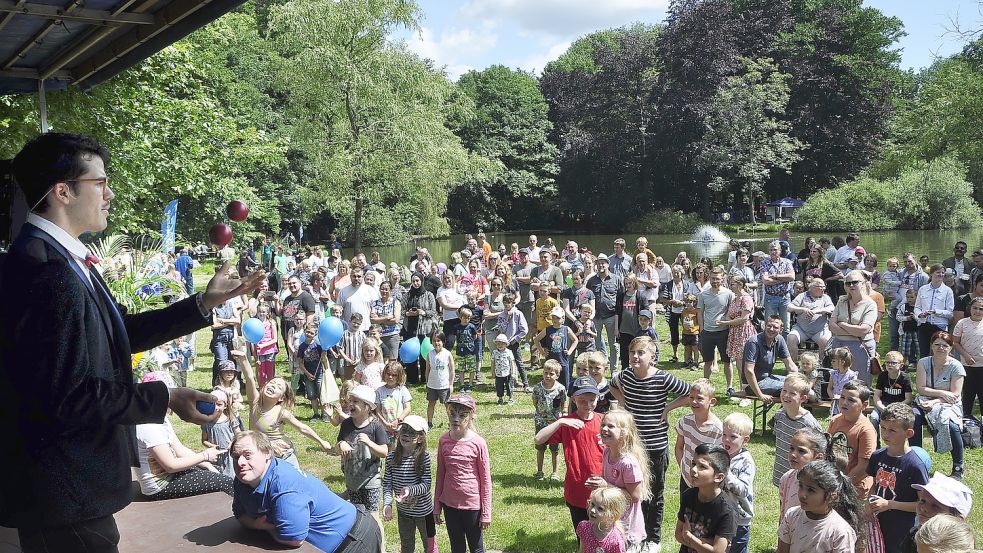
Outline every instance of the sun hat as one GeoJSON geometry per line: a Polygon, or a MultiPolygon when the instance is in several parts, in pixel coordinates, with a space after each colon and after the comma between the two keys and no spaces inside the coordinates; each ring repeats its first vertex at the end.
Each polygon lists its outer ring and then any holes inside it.
{"type": "Polygon", "coordinates": [[[972,507],[972,490],[962,483],[955,479],[936,471],[927,484],[911,484],[912,488],[927,492],[938,502],[955,509],[964,517],[968,516],[972,507]]]}
{"type": "Polygon", "coordinates": [[[564,310],[560,307],[554,307],[550,312],[550,316],[553,317],[558,317],[562,319],[565,315],[564,310]]]}
{"type": "Polygon", "coordinates": [[[375,401],[376,399],[376,394],[369,386],[363,385],[356,385],[349,393],[349,397],[360,400],[370,405],[374,409],[376,405],[375,401]]]}
{"type": "Polygon", "coordinates": [[[228,403],[229,399],[228,394],[224,391],[219,389],[215,389],[209,393],[218,400],[228,403]]]}
{"type": "Polygon", "coordinates": [[[224,360],[218,362],[219,372],[226,371],[231,371],[240,372],[239,367],[232,361],[228,360],[224,360]]]}
{"type": "Polygon", "coordinates": [[[499,334],[495,337],[494,342],[498,343],[499,342],[508,343],[508,339],[505,334],[499,334]]]}
{"type": "Polygon", "coordinates": [[[399,425],[401,427],[404,425],[408,426],[415,431],[420,432],[427,432],[429,428],[424,418],[418,415],[412,414],[406,417],[399,425]]]}
{"type": "Polygon", "coordinates": [[[596,258],[596,262],[609,262],[608,256],[604,253],[600,253],[596,258]]]}

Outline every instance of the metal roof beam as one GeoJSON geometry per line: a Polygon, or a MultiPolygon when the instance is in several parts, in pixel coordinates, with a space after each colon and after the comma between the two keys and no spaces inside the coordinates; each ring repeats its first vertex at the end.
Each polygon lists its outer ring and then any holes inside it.
{"type": "MultiPolygon", "coordinates": [[[[10,22],[16,14],[12,12],[7,12],[0,15],[0,30],[10,22]]],[[[14,2],[15,6],[20,6],[26,3],[26,0],[19,0],[14,2]]]]}
{"type": "MultiPolygon", "coordinates": [[[[25,42],[22,47],[0,66],[0,69],[11,69],[17,61],[25,57],[27,53],[36,46],[43,44],[44,38],[62,22],[56,20],[52,20],[42,27],[32,38],[25,42]]],[[[77,0],[64,9],[58,8],[63,12],[70,13],[82,8],[82,4],[77,0]]],[[[0,0],[1,2],[6,0],[0,0]]]]}
{"type": "Polygon", "coordinates": [[[130,13],[116,13],[109,11],[86,9],[83,2],[76,0],[66,8],[51,5],[31,3],[23,1],[0,0],[0,14],[5,12],[9,15],[20,15],[38,17],[55,20],[78,21],[96,25],[128,24],[151,25],[155,23],[155,18],[152,14],[130,13]]]}
{"type": "Polygon", "coordinates": [[[211,3],[210,1],[190,0],[176,0],[154,14],[155,24],[151,26],[134,27],[109,44],[103,46],[100,52],[73,69],[76,82],[82,82],[107,66],[174,25],[211,3]]]}
{"type": "MultiPolygon", "coordinates": [[[[37,80],[41,79],[41,75],[37,70],[24,68],[12,68],[7,70],[0,70],[0,78],[17,78],[37,80]]],[[[68,81],[72,80],[72,74],[68,71],[56,71],[44,80],[64,80],[68,81]]]]}

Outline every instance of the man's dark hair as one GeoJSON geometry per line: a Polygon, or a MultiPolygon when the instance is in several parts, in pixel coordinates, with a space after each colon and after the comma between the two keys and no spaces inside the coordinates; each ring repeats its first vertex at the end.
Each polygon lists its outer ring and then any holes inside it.
{"type": "MultiPolygon", "coordinates": [[[[94,139],[83,135],[75,134],[50,132],[39,136],[28,142],[14,158],[12,166],[14,177],[24,193],[28,206],[37,212],[44,212],[48,206],[46,195],[55,183],[74,180],[84,174],[87,169],[86,163],[98,155],[108,167],[110,155],[107,149],[94,139]]],[[[72,191],[76,193],[76,183],[68,182],[72,191]]]]}

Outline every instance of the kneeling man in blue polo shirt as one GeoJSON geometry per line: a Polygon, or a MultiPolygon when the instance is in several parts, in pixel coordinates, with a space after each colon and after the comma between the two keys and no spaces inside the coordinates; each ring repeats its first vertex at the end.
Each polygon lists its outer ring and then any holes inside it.
{"type": "Polygon", "coordinates": [[[236,480],[234,484],[233,515],[247,528],[267,531],[279,543],[297,548],[305,541],[328,553],[374,552],[381,549],[381,531],[375,520],[335,494],[320,480],[273,456],[271,443],[265,435],[252,431],[245,431],[237,435],[230,449],[235,466],[236,480]]]}

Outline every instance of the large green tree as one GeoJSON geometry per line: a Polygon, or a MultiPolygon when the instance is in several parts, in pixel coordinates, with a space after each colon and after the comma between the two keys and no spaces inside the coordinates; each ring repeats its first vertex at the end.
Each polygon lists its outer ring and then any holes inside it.
{"type": "Polygon", "coordinates": [[[448,192],[454,183],[466,180],[477,163],[446,125],[446,109],[454,89],[445,77],[402,47],[388,42],[389,35],[399,28],[417,28],[418,7],[409,0],[380,0],[366,3],[354,0],[294,0],[270,10],[270,36],[286,60],[282,74],[288,93],[288,112],[294,123],[293,142],[306,158],[313,177],[306,189],[304,206],[310,216],[326,210],[337,216],[357,250],[372,230],[371,240],[401,241],[411,234],[442,235],[450,231],[444,215],[448,192]]]}
{"type": "Polygon", "coordinates": [[[454,130],[467,148],[474,153],[499,163],[496,169],[485,177],[470,180],[455,189],[448,200],[448,216],[453,227],[459,230],[517,228],[535,228],[542,225],[542,215],[548,212],[555,196],[556,148],[547,138],[553,124],[548,119],[548,108],[535,78],[526,72],[511,70],[499,64],[480,71],[471,71],[463,75],[457,83],[458,88],[474,105],[473,115],[454,130]]]}

